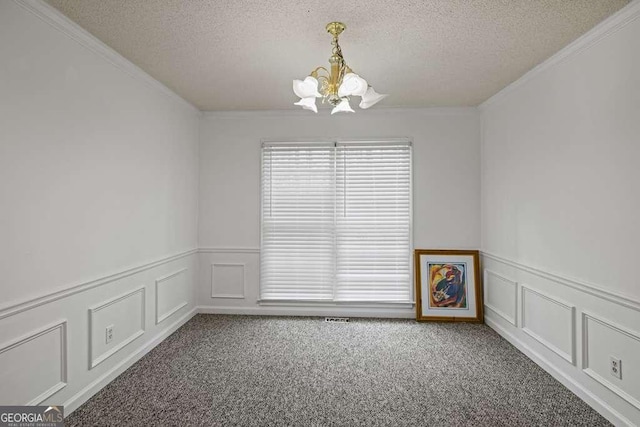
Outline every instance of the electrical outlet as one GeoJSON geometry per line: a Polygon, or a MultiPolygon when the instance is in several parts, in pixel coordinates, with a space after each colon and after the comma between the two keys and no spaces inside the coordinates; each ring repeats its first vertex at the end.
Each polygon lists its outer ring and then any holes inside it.
{"type": "Polygon", "coordinates": [[[106,344],[109,344],[113,339],[113,325],[110,325],[106,327],[106,331],[105,340],[106,344]]]}
{"type": "Polygon", "coordinates": [[[619,359],[613,356],[610,356],[610,371],[611,375],[619,379],[622,379],[621,374],[621,359],[619,359]]]}

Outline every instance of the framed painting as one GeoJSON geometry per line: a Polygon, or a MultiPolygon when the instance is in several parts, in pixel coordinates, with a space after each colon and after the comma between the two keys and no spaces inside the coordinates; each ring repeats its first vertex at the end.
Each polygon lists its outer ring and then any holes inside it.
{"type": "Polygon", "coordinates": [[[474,250],[430,250],[416,249],[414,254],[415,260],[416,302],[416,320],[423,321],[483,322],[483,313],[482,290],[479,271],[479,252],[474,250]]]}

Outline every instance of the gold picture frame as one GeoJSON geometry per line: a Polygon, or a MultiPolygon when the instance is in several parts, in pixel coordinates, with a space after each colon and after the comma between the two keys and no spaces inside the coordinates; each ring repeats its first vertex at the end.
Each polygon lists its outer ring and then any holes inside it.
{"type": "Polygon", "coordinates": [[[482,286],[480,278],[479,253],[477,250],[451,250],[417,249],[414,252],[416,296],[416,321],[464,322],[483,323],[483,303],[482,286]]]}

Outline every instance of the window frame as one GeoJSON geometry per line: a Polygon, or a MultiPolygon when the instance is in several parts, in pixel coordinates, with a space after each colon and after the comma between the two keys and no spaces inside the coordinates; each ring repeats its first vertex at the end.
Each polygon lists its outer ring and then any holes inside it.
{"type": "Polygon", "coordinates": [[[258,269],[258,291],[257,304],[267,306],[314,306],[318,307],[335,306],[349,306],[365,308],[382,308],[386,307],[401,308],[414,308],[416,293],[415,286],[415,269],[413,263],[414,241],[414,202],[413,198],[414,176],[414,144],[411,137],[393,137],[391,138],[264,138],[260,140],[260,167],[259,182],[260,214],[259,225],[260,239],[258,269]],[[394,143],[394,142],[406,144],[410,147],[409,166],[409,275],[410,301],[349,301],[294,299],[262,299],[262,255],[263,249],[264,197],[263,175],[264,161],[263,150],[265,146],[285,145],[298,145],[333,144],[335,150],[340,143],[356,144],[361,143],[394,143]]]}

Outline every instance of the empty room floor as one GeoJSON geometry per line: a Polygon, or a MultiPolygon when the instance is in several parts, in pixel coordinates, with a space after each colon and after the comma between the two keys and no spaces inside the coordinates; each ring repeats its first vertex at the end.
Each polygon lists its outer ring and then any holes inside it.
{"type": "Polygon", "coordinates": [[[323,318],[201,315],[195,317],[64,420],[68,426],[91,425],[242,425],[255,426],[278,425],[313,426],[400,425],[449,426],[610,425],[605,419],[510,344],[485,325],[418,323],[411,320],[356,319],[344,324],[327,323],[323,318]]]}

